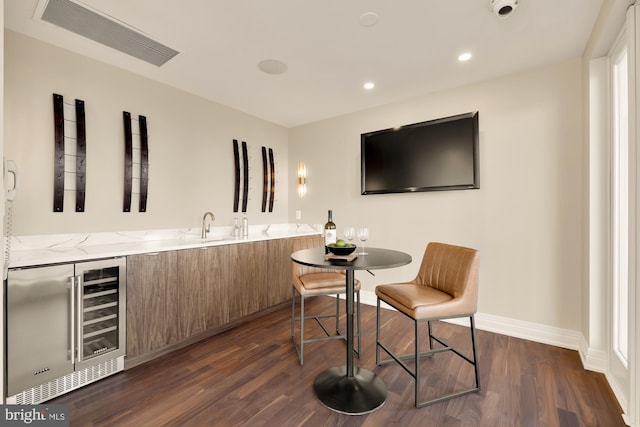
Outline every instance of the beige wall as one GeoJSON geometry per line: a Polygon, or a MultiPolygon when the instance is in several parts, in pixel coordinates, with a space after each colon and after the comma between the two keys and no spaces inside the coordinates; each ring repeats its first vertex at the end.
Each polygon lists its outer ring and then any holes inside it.
{"type": "Polygon", "coordinates": [[[214,211],[217,225],[231,225],[233,216],[233,138],[248,141],[251,158],[249,216],[251,224],[287,222],[287,129],[144,78],[6,30],[5,37],[5,157],[15,160],[19,169],[21,182],[14,209],[14,235],[25,235],[76,232],[138,230],[198,226],[204,211],[214,211]],[[74,193],[66,193],[64,213],[53,213],[53,93],[59,93],[70,103],[76,98],[85,100],[87,128],[87,188],[85,213],[74,213],[74,193]],[[146,116],[148,120],[150,177],[147,213],[122,213],[123,183],[123,110],[146,116]],[[261,213],[262,169],[261,146],[272,147],[276,153],[277,197],[274,213],[261,213]]]}
{"type": "Polygon", "coordinates": [[[5,156],[16,160],[21,173],[21,186],[15,205],[14,234],[31,234],[171,228],[197,226],[205,209],[215,211],[219,225],[232,223],[232,138],[245,139],[250,143],[252,176],[249,215],[252,224],[294,221],[295,210],[302,210],[302,222],[323,223],[330,208],[339,227],[367,225],[371,231],[370,245],[403,249],[413,254],[414,264],[398,269],[358,274],[368,291],[381,282],[413,278],[427,241],[438,240],[476,247],[482,251],[480,312],[573,330],[580,330],[581,176],[581,67],[577,60],[287,130],[233,110],[118,69],[8,31],[5,35],[5,156]],[[476,110],[480,112],[481,190],[360,196],[359,133],[476,110]],[[79,214],[68,208],[61,214],[52,213],[53,159],[52,92],[84,100],[87,105],[88,145],[87,212],[79,214]],[[122,213],[122,110],[148,116],[150,144],[150,188],[148,213],[122,213]],[[275,213],[260,214],[261,169],[260,148],[263,144],[276,150],[279,189],[275,213]],[[296,196],[293,175],[299,159],[308,166],[308,194],[302,201],[296,196]]]}
{"type": "Polygon", "coordinates": [[[581,281],[582,164],[581,127],[581,61],[577,60],[460,88],[295,128],[290,131],[289,159],[292,172],[297,161],[305,161],[308,172],[308,196],[299,200],[292,185],[289,196],[289,214],[301,209],[305,222],[325,222],[327,208],[331,208],[340,233],[344,225],[369,226],[371,237],[367,244],[409,251],[415,260],[409,267],[376,272],[376,278],[364,273],[358,274],[367,290],[382,282],[411,279],[415,276],[426,242],[443,241],[479,248],[481,252],[480,312],[580,331],[581,281]],[[480,113],[480,189],[476,190],[360,196],[360,133],[477,110],[480,113]]]}

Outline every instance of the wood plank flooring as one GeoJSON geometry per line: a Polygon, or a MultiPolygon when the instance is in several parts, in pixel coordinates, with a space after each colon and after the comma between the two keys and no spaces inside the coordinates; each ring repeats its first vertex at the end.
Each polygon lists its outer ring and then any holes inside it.
{"type": "MultiPolygon", "coordinates": [[[[289,334],[290,306],[280,309],[257,320],[62,396],[51,402],[70,404],[71,426],[344,426],[543,426],[624,426],[619,406],[603,375],[583,370],[577,352],[483,331],[477,331],[482,391],[420,409],[414,408],[413,379],[396,364],[375,367],[375,307],[362,305],[363,348],[360,359],[356,358],[356,365],[375,371],[388,386],[388,399],[381,408],[367,415],[353,416],[336,413],[323,406],[315,397],[312,387],[314,378],[326,368],[345,364],[345,343],[339,340],[315,343],[305,346],[305,365],[299,365],[289,334]]],[[[448,352],[439,354],[422,363],[424,397],[472,383],[472,368],[448,352]]],[[[403,315],[384,310],[382,340],[397,351],[412,348],[412,325],[403,315]]],[[[436,335],[465,350],[469,349],[468,328],[439,322],[433,329],[436,335]]],[[[317,297],[306,302],[308,313],[332,310],[334,299],[326,297],[317,297]]],[[[312,333],[318,333],[320,328],[309,328],[312,333]]]]}

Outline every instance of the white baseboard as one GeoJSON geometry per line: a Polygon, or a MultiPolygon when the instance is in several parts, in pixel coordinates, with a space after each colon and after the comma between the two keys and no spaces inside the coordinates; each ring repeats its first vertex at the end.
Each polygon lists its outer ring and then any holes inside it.
{"type": "Polygon", "coordinates": [[[606,351],[602,350],[597,350],[589,347],[583,335],[581,338],[579,352],[583,365],[585,369],[597,372],[604,373],[606,372],[607,360],[607,356],[606,351]]]}
{"type": "MultiPolygon", "coordinates": [[[[583,348],[584,338],[580,332],[546,325],[482,313],[477,313],[475,317],[477,329],[493,332],[546,344],[579,351],[581,357],[585,368],[592,370],[600,371],[603,366],[600,360],[603,355],[595,354],[589,354],[588,348],[583,348]],[[591,369],[586,367],[591,366],[599,369],[591,369]]],[[[361,303],[374,306],[378,303],[374,292],[361,290],[361,303]]],[[[451,323],[468,326],[468,321],[464,319],[450,319],[451,323]]],[[[394,309],[383,303],[382,308],[394,309]]]]}
{"type": "Polygon", "coordinates": [[[577,331],[569,330],[536,323],[501,317],[482,313],[476,314],[476,324],[478,329],[485,330],[511,336],[546,344],[579,351],[580,347],[581,334],[577,331]]]}

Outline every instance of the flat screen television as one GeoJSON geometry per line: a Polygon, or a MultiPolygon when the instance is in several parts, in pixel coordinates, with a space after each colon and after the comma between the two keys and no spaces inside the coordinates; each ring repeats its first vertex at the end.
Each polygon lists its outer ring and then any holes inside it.
{"type": "Polygon", "coordinates": [[[479,112],[472,112],[398,127],[361,134],[361,195],[374,194],[471,189],[479,189],[479,157],[478,153],[479,139],[479,112]]]}

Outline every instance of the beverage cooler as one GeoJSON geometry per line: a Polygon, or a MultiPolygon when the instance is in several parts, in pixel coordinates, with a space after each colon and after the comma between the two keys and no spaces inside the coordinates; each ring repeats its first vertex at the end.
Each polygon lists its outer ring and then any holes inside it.
{"type": "Polygon", "coordinates": [[[116,258],[89,262],[9,269],[6,285],[6,377],[7,403],[20,404],[35,404],[40,403],[120,371],[124,369],[126,318],[126,258],[116,258]]]}

